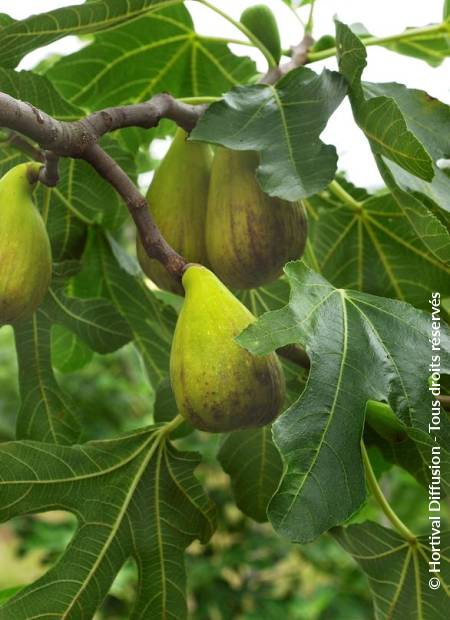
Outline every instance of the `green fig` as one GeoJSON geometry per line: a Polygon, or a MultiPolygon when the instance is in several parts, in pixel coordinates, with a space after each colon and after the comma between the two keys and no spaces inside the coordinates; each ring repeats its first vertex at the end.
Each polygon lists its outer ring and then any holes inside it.
{"type": "Polygon", "coordinates": [[[42,164],[34,163],[24,163],[16,166],[7,172],[0,180],[0,325],[13,323],[30,317],[38,307],[47,291],[51,277],[52,260],[49,240],[44,222],[32,199],[32,194],[37,177],[37,173],[42,164]]]}
{"type": "Polygon", "coordinates": [[[281,275],[283,266],[290,260],[301,258],[305,247],[307,232],[307,223],[303,205],[268,196],[259,187],[255,174],[259,161],[257,153],[252,151],[234,151],[219,146],[216,151],[212,166],[206,225],[206,244],[209,263],[213,270],[227,286],[240,289],[253,288],[273,281],[281,275]]]}
{"type": "Polygon", "coordinates": [[[251,6],[244,10],[240,18],[240,22],[250,30],[272,55],[276,63],[279,63],[281,55],[281,47],[280,36],[276,20],[270,8],[265,5],[260,4],[251,6]]]}
{"type": "Polygon", "coordinates": [[[189,265],[182,278],[185,298],[176,326],[170,357],[170,374],[172,387],[179,412],[196,428],[211,432],[224,432],[266,425],[278,415],[283,404],[285,387],[283,372],[276,353],[263,356],[255,356],[240,346],[235,339],[255,318],[209,269],[199,265],[189,265]]]}
{"type": "MultiPolygon", "coordinates": [[[[211,160],[211,153],[209,145],[186,141],[186,134],[182,129],[178,129],[170,148],[156,171],[147,194],[149,209],[163,236],[171,246],[189,262],[204,263],[206,259],[205,236],[205,227],[211,160]]],[[[143,271],[160,288],[183,294],[182,285],[174,279],[157,260],[149,258],[138,237],[137,246],[137,255],[143,271]]]]}

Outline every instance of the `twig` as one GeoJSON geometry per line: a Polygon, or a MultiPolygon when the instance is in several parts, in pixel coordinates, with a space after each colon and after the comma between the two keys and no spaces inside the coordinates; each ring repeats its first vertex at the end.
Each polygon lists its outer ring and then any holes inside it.
{"type": "Polygon", "coordinates": [[[308,56],[308,52],[315,40],[309,34],[305,34],[302,41],[298,45],[291,48],[292,56],[289,61],[274,68],[269,70],[261,79],[260,82],[264,84],[274,84],[282,77],[294,69],[306,64],[308,56]]]}
{"type": "Polygon", "coordinates": [[[96,171],[112,185],[124,200],[139,232],[144,248],[149,256],[160,261],[171,275],[178,279],[180,279],[187,263],[164,239],[149,212],[147,202],[132,181],[115,160],[108,155],[98,144],[93,144],[85,151],[83,159],[91,164],[96,171]]]}

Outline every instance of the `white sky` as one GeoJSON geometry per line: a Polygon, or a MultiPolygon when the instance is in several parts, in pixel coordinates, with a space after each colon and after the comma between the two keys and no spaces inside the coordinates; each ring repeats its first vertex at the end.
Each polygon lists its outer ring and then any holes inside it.
{"type": "MultiPolygon", "coordinates": [[[[382,36],[399,32],[410,26],[421,26],[441,21],[443,0],[321,0],[316,0],[314,33],[316,37],[334,32],[333,18],[336,14],[345,23],[361,22],[374,35],[382,36]]],[[[450,60],[446,60],[441,67],[434,69],[422,61],[393,53],[378,47],[368,47],[368,65],[363,78],[369,81],[395,81],[403,83],[409,87],[421,89],[450,104],[450,60]]],[[[322,136],[323,141],[336,145],[339,156],[339,167],[346,171],[352,182],[368,187],[374,187],[382,183],[365,140],[353,121],[348,103],[346,100],[331,119],[322,136]]],[[[242,38],[241,34],[222,18],[196,2],[187,2],[199,32],[222,37],[242,38]]],[[[42,12],[63,6],[81,4],[80,0],[0,0],[0,11],[20,19],[37,12],[42,12]]],[[[264,4],[268,5],[276,15],[285,49],[301,39],[301,26],[281,0],[265,0],[264,4]]],[[[29,69],[50,52],[70,53],[81,47],[75,36],[66,38],[30,54],[21,62],[20,68],[29,69]]],[[[210,0],[237,20],[244,8],[262,0],[210,0]]],[[[258,63],[260,69],[264,71],[264,62],[259,53],[247,48],[233,46],[233,51],[252,55],[258,63]]],[[[319,72],[323,66],[336,70],[335,59],[329,59],[310,66],[319,72]]],[[[300,14],[306,18],[309,8],[305,6],[300,14]]]]}

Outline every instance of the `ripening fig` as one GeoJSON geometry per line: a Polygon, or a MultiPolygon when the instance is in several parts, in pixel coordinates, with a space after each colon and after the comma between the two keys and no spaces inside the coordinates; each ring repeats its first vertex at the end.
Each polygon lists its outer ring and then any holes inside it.
{"type": "Polygon", "coordinates": [[[206,225],[206,245],[209,264],[221,280],[228,286],[240,289],[257,287],[275,280],[281,275],[283,267],[288,261],[300,258],[304,251],[307,233],[307,223],[303,205],[268,196],[260,188],[255,175],[259,160],[256,151],[234,151],[221,147],[217,147],[212,166],[206,225]]]}
{"type": "MultiPolygon", "coordinates": [[[[156,171],[147,194],[149,209],[164,238],[172,247],[188,261],[204,263],[206,259],[205,238],[205,227],[211,160],[211,153],[209,145],[186,141],[186,134],[182,129],[178,129],[170,148],[156,171]]],[[[175,280],[157,260],[149,258],[138,237],[137,246],[137,255],[142,268],[148,277],[161,288],[183,294],[182,285],[175,280]]]]}
{"type": "Polygon", "coordinates": [[[30,317],[37,309],[48,289],[51,277],[52,260],[49,240],[44,222],[32,199],[32,194],[37,178],[37,173],[42,164],[34,163],[24,163],[16,166],[7,172],[0,180],[0,325],[13,323],[30,317]]]}
{"type": "Polygon", "coordinates": [[[283,404],[285,387],[283,372],[276,353],[262,356],[253,355],[240,346],[235,339],[255,318],[209,269],[199,265],[189,265],[183,276],[182,281],[185,292],[185,299],[177,323],[171,350],[170,365],[171,384],[179,412],[196,428],[211,432],[224,432],[266,425],[278,415],[283,404]]]}

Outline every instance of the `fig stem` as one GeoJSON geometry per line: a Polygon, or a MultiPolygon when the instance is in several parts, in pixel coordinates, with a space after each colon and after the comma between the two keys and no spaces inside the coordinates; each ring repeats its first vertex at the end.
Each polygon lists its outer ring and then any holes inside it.
{"type": "Polygon", "coordinates": [[[248,40],[240,39],[216,37],[202,34],[197,37],[203,41],[220,43],[240,45],[248,47],[255,47],[254,43],[248,40]]]}
{"type": "Polygon", "coordinates": [[[45,151],[45,165],[40,169],[38,179],[39,181],[48,187],[55,187],[59,180],[59,172],[58,168],[59,160],[59,156],[51,151],[45,151]]]}

